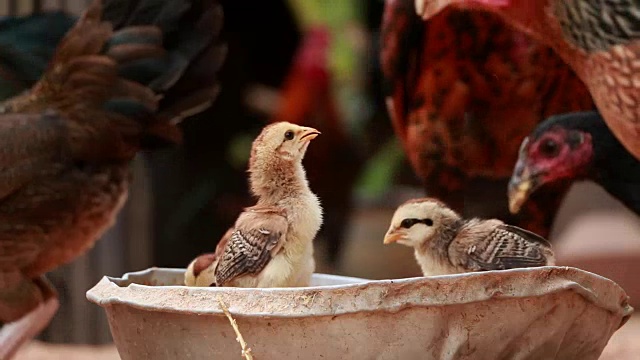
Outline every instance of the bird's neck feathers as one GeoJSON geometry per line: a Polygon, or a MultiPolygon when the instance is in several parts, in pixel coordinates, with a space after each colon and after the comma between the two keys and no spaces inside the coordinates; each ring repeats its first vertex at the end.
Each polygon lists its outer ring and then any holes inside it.
{"type": "Polygon", "coordinates": [[[273,159],[263,159],[257,158],[250,169],[250,185],[252,193],[259,198],[258,205],[263,205],[267,206],[280,205],[282,201],[288,198],[295,198],[299,196],[310,192],[310,190],[304,169],[301,162],[295,160],[291,161],[279,158],[273,159]]]}
{"type": "Polygon", "coordinates": [[[626,155],[618,156],[612,155],[610,162],[606,165],[596,166],[593,173],[589,178],[604,188],[607,192],[620,201],[631,210],[640,215],[640,162],[631,155],[625,151],[626,155]]]}
{"type": "Polygon", "coordinates": [[[603,122],[597,124],[601,127],[591,132],[594,136],[594,154],[593,165],[586,177],[600,185],[608,192],[636,213],[640,213],[640,178],[640,161],[627,151],[624,147],[614,136],[603,122]]]}
{"type": "MultiPolygon", "coordinates": [[[[592,150],[584,155],[590,157],[589,165],[586,171],[574,175],[574,180],[582,180],[587,179],[592,180],[606,187],[605,182],[610,178],[622,178],[632,180],[640,179],[640,162],[628,152],[611,131],[600,115],[593,111],[568,114],[558,117],[553,121],[548,121],[536,129],[536,137],[554,126],[559,126],[565,129],[586,132],[591,136],[592,150]]],[[[574,161],[584,161],[584,159],[577,159],[574,161]]]]}
{"type": "Polygon", "coordinates": [[[422,271],[424,276],[432,276],[443,275],[451,273],[451,262],[448,251],[449,246],[457,234],[463,223],[462,219],[452,219],[440,225],[435,234],[414,249],[414,255],[422,271]]]}
{"type": "Polygon", "coordinates": [[[453,241],[460,229],[466,221],[460,217],[448,218],[442,219],[435,233],[430,239],[423,242],[420,247],[415,248],[417,253],[428,254],[431,256],[435,256],[440,259],[448,258],[448,250],[449,244],[453,241]]]}

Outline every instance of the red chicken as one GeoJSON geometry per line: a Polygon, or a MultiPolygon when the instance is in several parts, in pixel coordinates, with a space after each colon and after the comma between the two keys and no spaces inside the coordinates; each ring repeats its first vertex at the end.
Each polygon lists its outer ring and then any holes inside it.
{"type": "MultiPolygon", "coordinates": [[[[387,0],[383,18],[382,31],[383,48],[381,56],[389,111],[395,130],[416,173],[423,181],[429,195],[440,198],[459,211],[465,211],[466,216],[496,217],[504,219],[509,216],[505,191],[522,139],[532,131],[538,123],[550,115],[572,111],[593,109],[593,103],[585,86],[562,60],[549,48],[537,44],[524,34],[508,27],[495,15],[485,12],[448,8],[426,21],[417,16],[413,0],[387,0]],[[473,203],[467,199],[486,193],[486,184],[497,185],[499,191],[473,203]],[[498,206],[492,210],[473,208],[479,204],[498,206]]],[[[521,212],[518,218],[509,221],[545,236],[550,220],[543,216],[544,212],[532,206],[521,212]]]]}
{"type": "MultiPolygon", "coordinates": [[[[640,161],[628,152],[614,136],[598,112],[580,112],[553,116],[542,123],[524,140],[520,150],[519,158],[514,168],[508,191],[511,211],[515,213],[533,196],[546,193],[550,188],[553,193],[567,193],[574,182],[590,180],[596,183],[632,211],[640,216],[640,192],[638,188],[640,181],[640,161]]],[[[546,206],[547,214],[554,215],[559,208],[546,206]]]]}
{"type": "Polygon", "coordinates": [[[57,308],[56,292],[43,275],[82,254],[113,224],[116,215],[126,199],[130,175],[130,162],[138,151],[178,141],[182,132],[175,125],[184,118],[206,109],[217,95],[217,73],[225,54],[225,48],[217,43],[223,13],[215,0],[102,0],[96,0],[61,41],[50,64],[40,80],[27,92],[0,104],[0,292],[0,359],[10,359],[19,345],[45,327],[57,308]]]}
{"type": "Polygon", "coordinates": [[[601,114],[612,131],[621,142],[636,158],[640,159],[640,1],[558,0],[416,0],[417,10],[425,18],[429,18],[449,4],[454,4],[459,7],[474,7],[484,9],[498,14],[507,22],[519,29],[526,32],[542,43],[552,47],[572,68],[585,83],[589,89],[601,114]]]}

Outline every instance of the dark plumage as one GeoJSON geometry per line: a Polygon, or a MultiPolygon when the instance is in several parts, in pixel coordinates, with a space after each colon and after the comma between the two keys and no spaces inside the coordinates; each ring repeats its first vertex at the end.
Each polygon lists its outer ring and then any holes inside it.
{"type": "Polygon", "coordinates": [[[4,99],[17,94],[33,85],[40,77],[46,68],[53,54],[58,43],[75,22],[75,17],[62,12],[52,12],[48,13],[39,13],[22,17],[10,17],[0,20],[0,99],[4,99]]]}
{"type": "Polygon", "coordinates": [[[589,52],[608,51],[615,45],[626,45],[640,38],[640,13],[638,9],[638,2],[633,0],[594,1],[574,0],[563,0],[555,3],[554,12],[558,19],[565,40],[575,46],[589,52]]]}
{"type": "Polygon", "coordinates": [[[636,0],[551,0],[541,1],[519,0],[448,0],[444,1],[418,0],[416,4],[424,18],[428,18],[450,4],[460,7],[472,7],[497,14],[506,22],[530,35],[541,43],[549,46],[564,60],[586,85],[602,117],[614,134],[631,154],[640,160],[640,87],[638,74],[640,74],[640,2],[636,0]]]}
{"type": "MultiPolygon", "coordinates": [[[[615,137],[598,112],[578,112],[551,117],[534,130],[524,141],[509,186],[510,209],[515,212],[533,195],[551,190],[556,192],[560,189],[566,192],[574,181],[591,180],[603,187],[606,191],[619,200],[635,213],[640,214],[640,163],[615,137]]],[[[554,213],[557,208],[548,206],[549,213],[554,213]]]]}
{"type": "MultiPolygon", "coordinates": [[[[569,112],[595,109],[585,86],[567,64],[550,49],[507,25],[497,15],[468,8],[460,9],[450,7],[425,21],[416,15],[416,2],[412,0],[387,0],[381,29],[382,43],[381,60],[389,113],[394,129],[418,178],[422,181],[427,194],[441,199],[466,217],[498,218],[547,236],[543,231],[546,221],[536,209],[527,209],[517,216],[510,216],[504,191],[516,159],[520,141],[548,116],[569,112]]],[[[447,2],[426,0],[432,5],[447,2]]]]}
{"type": "Polygon", "coordinates": [[[96,0],[61,41],[43,77],[26,93],[0,104],[0,271],[0,323],[7,324],[0,332],[0,359],[10,358],[20,344],[45,327],[56,308],[55,292],[43,277],[45,273],[73,259],[91,247],[96,239],[113,224],[116,215],[126,199],[130,175],[129,164],[138,151],[180,140],[181,130],[175,125],[185,117],[202,111],[211,104],[217,93],[216,75],[225,55],[225,48],[217,42],[222,20],[222,10],[215,0],[139,0],[96,0]]]}

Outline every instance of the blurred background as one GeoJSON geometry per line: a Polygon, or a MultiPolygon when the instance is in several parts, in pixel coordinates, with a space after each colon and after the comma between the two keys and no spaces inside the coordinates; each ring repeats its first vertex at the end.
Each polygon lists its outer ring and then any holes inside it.
{"type": "MultiPolygon", "coordinates": [[[[507,173],[499,169],[502,164],[477,162],[494,171],[487,176],[446,167],[414,171],[406,152],[392,125],[385,98],[397,94],[396,83],[382,80],[381,39],[395,39],[394,47],[384,47],[395,69],[412,66],[408,79],[420,77],[421,67],[411,63],[411,41],[425,41],[426,26],[410,11],[385,31],[380,31],[385,3],[380,0],[266,0],[247,3],[231,0],[221,0],[225,13],[224,37],[230,49],[222,71],[222,91],[212,108],[184,122],[184,146],[140,155],[133,164],[134,178],[128,201],[116,224],[90,252],[49,275],[61,296],[61,309],[39,340],[56,343],[107,344],[112,342],[103,310],[85,300],[85,292],[104,276],[116,276],[154,266],[184,268],[198,254],[211,251],[243,207],[253,204],[248,194],[245,169],[252,140],[267,123],[283,120],[316,127],[323,133],[310,147],[305,163],[311,187],[321,198],[327,216],[316,244],[317,271],[373,279],[419,276],[411,248],[382,245],[382,239],[396,206],[407,199],[428,194],[462,206],[466,215],[495,216],[509,220],[505,189],[517,154],[510,154],[507,173]],[[409,29],[422,35],[401,34],[409,29]]],[[[634,299],[640,299],[640,282],[635,275],[640,268],[640,223],[638,217],[594,183],[581,182],[545,210],[554,217],[547,236],[555,245],[560,263],[593,271],[617,281],[634,299]]],[[[43,71],[56,43],[90,1],[80,0],[0,1],[0,79],[0,95],[7,98],[31,85],[43,71]]],[[[543,117],[523,121],[515,108],[513,114],[491,112],[490,116],[505,122],[500,131],[520,134],[509,141],[517,146],[543,117]],[[508,125],[519,122],[527,125],[517,132],[508,125]]],[[[466,125],[457,131],[481,131],[466,126],[469,116],[482,117],[496,104],[487,104],[462,115],[466,125]]],[[[447,31],[473,32],[473,21],[461,19],[447,31]]],[[[445,58],[436,70],[446,73],[453,60],[445,58]]],[[[500,73],[487,70],[497,83],[516,80],[500,78],[500,73]]],[[[457,151],[477,151],[473,144],[457,151]]],[[[485,56],[470,52],[473,62],[485,56]]],[[[501,142],[500,138],[487,136],[489,142],[501,142]]],[[[441,94],[427,87],[416,90],[441,94]]],[[[434,20],[431,27],[445,26],[434,20]]],[[[532,106],[530,102],[522,101],[521,107],[532,106]]],[[[490,26],[492,19],[483,19],[485,25],[490,26]]],[[[452,81],[438,87],[454,86],[452,81]]],[[[418,121],[409,117],[406,123],[418,121]]],[[[434,139],[423,138],[425,144],[434,139]]]]}

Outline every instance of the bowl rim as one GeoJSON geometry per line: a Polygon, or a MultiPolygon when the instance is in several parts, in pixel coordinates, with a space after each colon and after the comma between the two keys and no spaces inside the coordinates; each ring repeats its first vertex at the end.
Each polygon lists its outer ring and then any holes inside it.
{"type": "Polygon", "coordinates": [[[139,271],[126,273],[120,278],[105,276],[85,294],[88,300],[102,307],[108,308],[118,304],[148,311],[190,314],[224,316],[223,310],[217,299],[223,301],[234,316],[284,318],[318,316],[332,316],[364,312],[381,311],[397,312],[408,307],[445,306],[466,304],[492,300],[547,296],[572,290],[594,305],[621,316],[623,325],[633,312],[626,293],[618,284],[602,276],[580,269],[563,266],[546,266],[542,267],[490,271],[438,276],[375,280],[335,275],[315,273],[313,277],[355,282],[344,284],[289,288],[273,288],[189,287],[180,285],[154,286],[131,283],[121,287],[133,277],[152,276],[156,272],[175,274],[184,273],[185,269],[154,267],[139,271]]]}

